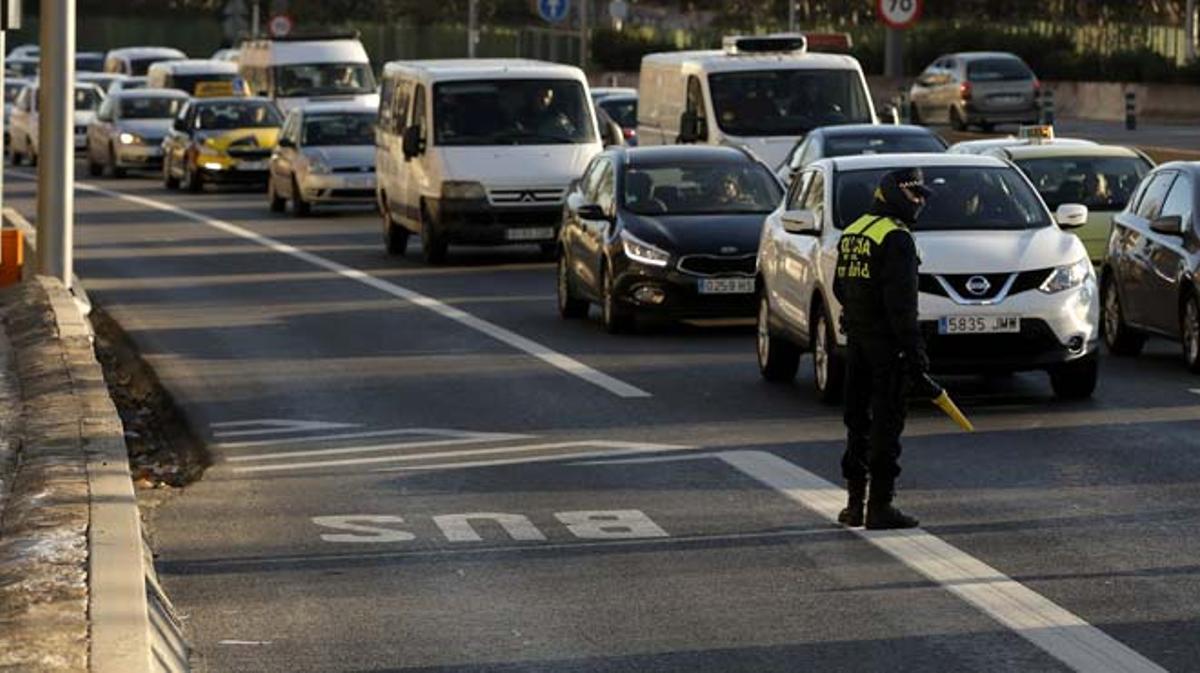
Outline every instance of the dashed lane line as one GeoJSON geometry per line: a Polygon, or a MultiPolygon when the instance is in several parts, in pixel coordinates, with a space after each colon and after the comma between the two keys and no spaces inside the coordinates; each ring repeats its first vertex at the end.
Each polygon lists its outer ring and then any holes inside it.
{"type": "MultiPolygon", "coordinates": [[[[508,345],[621,398],[649,398],[651,393],[604,373],[547,346],[438,300],[410,289],[376,277],[364,271],[317,255],[235,224],[153,199],[124,193],[81,182],[76,184],[76,189],[99,194],[140,206],[173,214],[253,242],[278,253],[292,257],[431,311],[508,345]]],[[[29,174],[10,172],[11,176],[34,180],[29,174]]]]}

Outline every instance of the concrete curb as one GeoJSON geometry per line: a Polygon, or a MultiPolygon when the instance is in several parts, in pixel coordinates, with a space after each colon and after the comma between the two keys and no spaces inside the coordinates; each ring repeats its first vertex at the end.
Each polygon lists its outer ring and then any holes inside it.
{"type": "Polygon", "coordinates": [[[130,473],[122,425],[93,351],[91,327],[74,296],[55,279],[38,276],[0,294],[22,401],[23,430],[18,468],[0,526],[0,671],[92,671],[98,673],[134,673],[187,670],[188,651],[179,622],[160,588],[142,535],[140,517],[130,473]]]}

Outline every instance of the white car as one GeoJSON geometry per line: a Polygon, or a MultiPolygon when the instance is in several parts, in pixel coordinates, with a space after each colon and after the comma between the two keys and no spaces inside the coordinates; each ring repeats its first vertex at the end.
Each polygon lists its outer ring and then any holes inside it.
{"type": "Polygon", "coordinates": [[[290,200],[293,215],[300,217],[307,215],[315,203],[375,205],[376,187],[375,162],[375,126],[378,109],[361,103],[347,102],[343,103],[317,103],[292,109],[283,125],[278,143],[271,157],[268,187],[268,201],[273,212],[282,212],[290,200]]]}
{"type": "Polygon", "coordinates": [[[1087,222],[1086,206],[1064,203],[1053,216],[1025,176],[1017,168],[996,158],[965,155],[899,154],[822,159],[805,168],[793,181],[783,203],[765,221],[759,253],[758,359],[762,376],[775,382],[793,379],[802,352],[813,352],[815,383],[823,402],[840,400],[845,337],[838,328],[841,308],[832,291],[840,231],[867,212],[881,176],[892,169],[921,167],[933,194],[913,229],[921,257],[918,313],[934,373],[961,374],[1047,370],[1055,393],[1064,399],[1089,397],[1096,385],[1099,332],[1099,298],[1095,274],[1083,244],[1068,231],[1087,222]]]}
{"type": "MultiPolygon", "coordinates": [[[[31,165],[36,165],[39,149],[38,145],[39,135],[38,85],[29,83],[18,95],[13,105],[10,129],[10,157],[13,165],[19,165],[27,159],[31,165]]],[[[105,98],[104,90],[94,83],[77,82],[75,86],[74,129],[74,147],[77,153],[85,150],[87,145],[87,131],[89,124],[93,121],[97,110],[105,98]]]]}

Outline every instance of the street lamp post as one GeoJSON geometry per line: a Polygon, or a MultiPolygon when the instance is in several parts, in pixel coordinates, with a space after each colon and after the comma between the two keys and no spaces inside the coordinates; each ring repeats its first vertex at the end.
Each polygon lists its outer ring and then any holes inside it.
{"type": "Polygon", "coordinates": [[[73,220],[74,161],[75,37],[75,0],[42,0],[40,16],[40,47],[38,159],[37,238],[38,273],[54,276],[70,288],[73,274],[73,220]]]}
{"type": "Polygon", "coordinates": [[[468,28],[467,32],[468,46],[468,58],[476,58],[478,36],[478,0],[469,0],[468,7],[468,28]]]}

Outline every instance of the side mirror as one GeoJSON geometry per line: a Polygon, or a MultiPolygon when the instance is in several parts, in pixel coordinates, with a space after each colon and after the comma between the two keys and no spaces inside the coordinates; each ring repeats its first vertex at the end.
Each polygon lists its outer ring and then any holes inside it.
{"type": "Polygon", "coordinates": [[[814,212],[810,210],[793,210],[784,212],[781,217],[782,224],[785,231],[791,234],[812,235],[820,233],[820,225],[817,220],[814,212]]]}
{"type": "Polygon", "coordinates": [[[1086,206],[1079,204],[1062,204],[1057,209],[1055,213],[1055,220],[1059,227],[1066,229],[1072,229],[1081,227],[1087,223],[1089,211],[1086,206]]]}
{"type": "Polygon", "coordinates": [[[185,119],[175,119],[172,125],[172,130],[182,133],[187,133],[187,125],[185,119]]]}
{"type": "Polygon", "coordinates": [[[684,111],[680,117],[680,123],[679,134],[677,138],[677,143],[682,144],[686,144],[695,143],[699,141],[705,140],[702,128],[703,123],[695,112],[691,111],[684,111]]]}
{"type": "Polygon", "coordinates": [[[1177,215],[1157,217],[1150,224],[1150,229],[1154,232],[1167,235],[1180,236],[1183,234],[1183,221],[1181,216],[1177,215]]]}
{"type": "Polygon", "coordinates": [[[882,124],[898,125],[901,123],[899,110],[895,105],[889,104],[885,104],[877,107],[877,116],[882,124]]]}
{"type": "Polygon", "coordinates": [[[624,146],[625,142],[623,129],[614,121],[609,120],[604,123],[603,136],[605,147],[618,146],[624,146]]]}
{"type": "Polygon", "coordinates": [[[422,129],[418,126],[410,126],[405,129],[402,139],[402,150],[406,159],[410,159],[416,157],[424,152],[424,142],[422,138],[422,129]]]}
{"type": "Polygon", "coordinates": [[[285,148],[290,148],[294,149],[296,146],[295,142],[289,137],[280,137],[277,143],[278,147],[285,148]]]}

